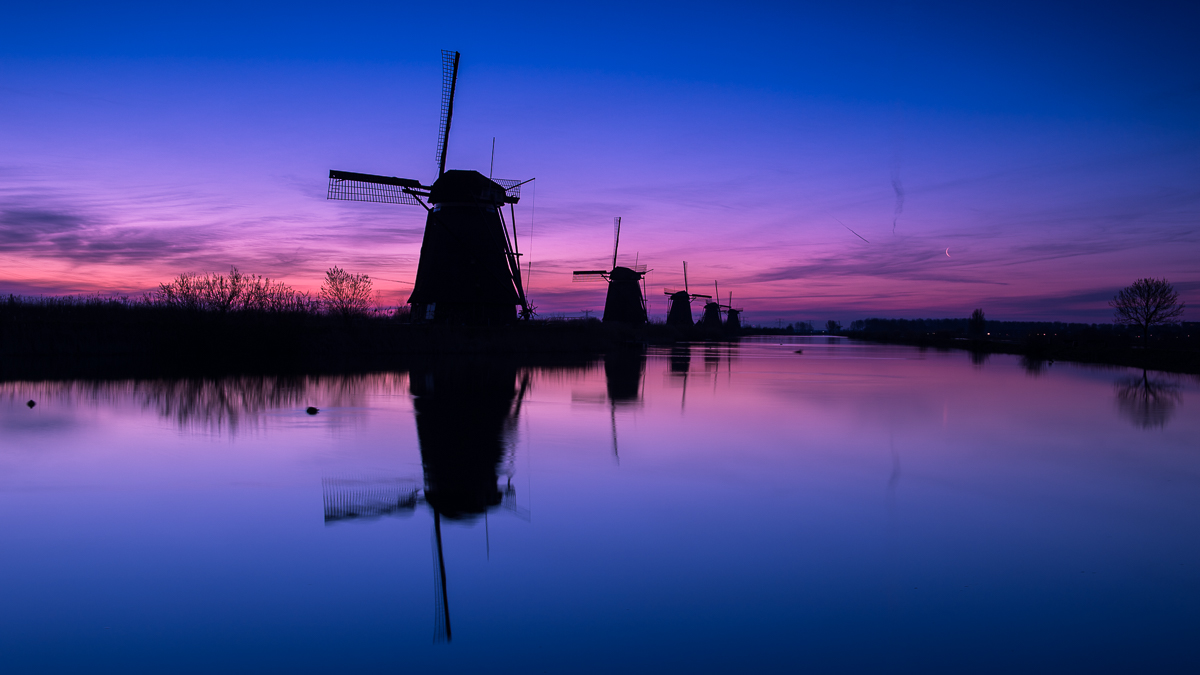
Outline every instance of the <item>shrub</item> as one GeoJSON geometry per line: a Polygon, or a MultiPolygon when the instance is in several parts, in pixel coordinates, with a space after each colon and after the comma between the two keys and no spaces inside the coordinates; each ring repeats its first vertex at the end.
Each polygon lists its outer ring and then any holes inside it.
{"type": "Polygon", "coordinates": [[[328,270],[320,291],[320,299],[327,312],[341,315],[346,317],[365,314],[369,311],[373,298],[372,282],[367,274],[351,274],[336,266],[328,270]]]}

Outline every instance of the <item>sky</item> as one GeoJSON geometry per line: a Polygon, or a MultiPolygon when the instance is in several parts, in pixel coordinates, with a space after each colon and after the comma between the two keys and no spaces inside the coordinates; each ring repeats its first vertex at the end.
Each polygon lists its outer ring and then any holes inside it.
{"type": "Polygon", "coordinates": [[[403,304],[412,288],[425,218],[421,207],[326,200],[330,168],[434,180],[443,48],[463,53],[446,167],[488,171],[495,138],[494,176],[533,180],[516,210],[530,298],[543,315],[603,309],[604,286],[571,282],[571,270],[602,268],[612,255],[612,218],[622,216],[621,264],[646,263],[651,316],[665,315],[664,289],[683,286],[683,260],[694,292],[709,292],[715,280],[751,323],[879,317],[962,317],[981,307],[989,318],[1108,322],[1115,290],[1141,277],[1167,277],[1191,308],[1200,304],[1200,6],[1179,4],[1008,3],[975,8],[956,3],[455,3],[65,3],[8,6],[0,26],[0,293],[140,295],[181,273],[226,272],[232,266],[315,292],[329,266],[371,275],[382,304],[403,304]]]}

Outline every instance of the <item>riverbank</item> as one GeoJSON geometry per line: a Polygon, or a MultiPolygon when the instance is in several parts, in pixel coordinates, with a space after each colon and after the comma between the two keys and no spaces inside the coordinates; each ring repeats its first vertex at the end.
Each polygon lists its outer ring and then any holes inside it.
{"type": "Polygon", "coordinates": [[[1142,344],[1141,336],[1126,330],[1103,330],[1093,325],[1079,324],[1046,324],[1022,334],[1018,331],[995,330],[993,335],[973,336],[958,331],[888,330],[843,330],[842,335],[853,339],[886,344],[899,344],[941,349],[959,349],[980,355],[995,353],[1019,355],[1033,362],[1062,361],[1119,366],[1178,373],[1200,374],[1200,332],[1188,327],[1165,329],[1142,344]]]}
{"type": "Polygon", "coordinates": [[[407,323],[387,316],[344,316],[306,312],[214,312],[122,302],[8,302],[0,303],[0,379],[48,379],[82,377],[150,377],[235,374],[348,372],[403,368],[428,356],[465,355],[516,357],[529,363],[573,361],[617,351],[712,337],[655,323],[638,327],[587,320],[537,320],[504,326],[451,326],[407,323]]]}

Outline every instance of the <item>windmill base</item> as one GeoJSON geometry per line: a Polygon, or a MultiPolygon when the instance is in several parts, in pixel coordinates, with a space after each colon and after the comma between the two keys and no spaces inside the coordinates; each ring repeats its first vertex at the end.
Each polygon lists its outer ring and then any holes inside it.
{"type": "Polygon", "coordinates": [[[481,326],[514,324],[517,320],[517,311],[515,305],[488,303],[411,303],[412,322],[416,323],[481,326]]]}

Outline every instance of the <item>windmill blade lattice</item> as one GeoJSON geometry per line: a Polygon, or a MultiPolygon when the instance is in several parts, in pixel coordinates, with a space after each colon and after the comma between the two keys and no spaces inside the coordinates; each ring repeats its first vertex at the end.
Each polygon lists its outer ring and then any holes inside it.
{"type": "Polygon", "coordinates": [[[340,521],[358,519],[373,519],[391,515],[407,515],[414,511],[419,500],[420,485],[414,481],[401,479],[343,478],[326,478],[321,481],[324,507],[324,519],[327,524],[340,521]]]}
{"type": "Polygon", "coordinates": [[[416,180],[368,174],[330,170],[327,199],[417,205],[421,204],[417,197],[428,197],[428,188],[416,180]]]}
{"type": "Polygon", "coordinates": [[[504,179],[494,178],[493,181],[503,187],[507,196],[514,201],[520,200],[521,186],[531,181],[527,180],[504,179]]]}
{"type": "Polygon", "coordinates": [[[439,178],[445,171],[445,164],[449,133],[452,119],[454,94],[456,86],[460,54],[456,51],[442,50],[443,74],[443,90],[437,151],[438,174],[439,178]]]}

